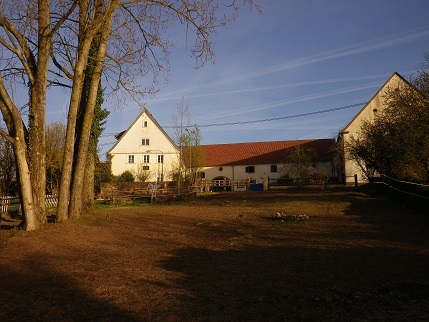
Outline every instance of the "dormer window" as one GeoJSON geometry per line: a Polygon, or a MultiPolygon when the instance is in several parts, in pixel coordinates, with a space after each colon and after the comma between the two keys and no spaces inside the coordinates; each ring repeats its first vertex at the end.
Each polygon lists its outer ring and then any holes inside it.
{"type": "Polygon", "coordinates": [[[141,140],[141,145],[144,145],[148,146],[149,144],[149,139],[146,138],[141,140]]]}

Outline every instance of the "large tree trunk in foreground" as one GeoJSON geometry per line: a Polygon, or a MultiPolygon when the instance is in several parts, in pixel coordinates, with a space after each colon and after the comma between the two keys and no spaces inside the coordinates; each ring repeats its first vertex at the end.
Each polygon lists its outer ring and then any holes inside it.
{"type": "Polygon", "coordinates": [[[81,98],[84,76],[84,70],[86,66],[87,59],[89,52],[91,41],[86,41],[80,52],[80,58],[76,66],[71,97],[70,101],[67,126],[66,135],[64,146],[64,156],[62,174],[59,192],[59,199],[57,209],[57,221],[62,222],[67,221],[69,217],[69,210],[70,190],[72,182],[72,174],[75,138],[75,133],[78,109],[81,98]]]}
{"type": "Polygon", "coordinates": [[[95,157],[93,153],[88,153],[83,184],[82,199],[82,211],[85,213],[91,213],[94,208],[94,187],[95,165],[95,157]]]}
{"type": "Polygon", "coordinates": [[[14,151],[18,174],[17,178],[20,184],[20,193],[23,216],[24,214],[23,227],[27,230],[37,230],[40,226],[40,222],[37,218],[35,211],[33,192],[31,181],[32,179],[30,172],[27,155],[26,130],[20,115],[7,94],[2,79],[0,79],[0,109],[7,127],[9,134],[5,133],[4,131],[0,130],[2,136],[12,143],[14,151]]]}
{"type": "Polygon", "coordinates": [[[27,161],[26,152],[26,145],[17,137],[14,144],[15,156],[16,161],[19,174],[20,188],[21,193],[20,197],[21,199],[22,211],[24,215],[24,228],[28,231],[35,230],[40,228],[42,222],[37,216],[35,210],[35,205],[33,201],[33,192],[32,188],[30,172],[27,161]]]}
{"type": "Polygon", "coordinates": [[[97,0],[95,3],[95,12],[93,20],[93,28],[87,28],[87,21],[85,15],[80,15],[80,24],[84,31],[82,38],[83,40],[78,49],[79,53],[78,55],[79,59],[74,71],[74,78],[67,127],[63,168],[57,212],[57,220],[61,221],[65,221],[69,218],[78,218],[82,209],[82,201],[83,179],[85,171],[86,158],[88,150],[89,138],[94,111],[104,58],[114,10],[118,5],[121,0],[112,0],[108,6],[106,12],[103,12],[103,0],[97,0]],[[76,133],[76,129],[78,110],[81,103],[85,69],[87,65],[90,51],[94,38],[98,31],[102,32],[102,37],[96,58],[96,63],[93,74],[91,78],[91,88],[88,99],[88,103],[83,110],[84,116],[84,120],[81,133],[76,133]],[[78,154],[74,155],[75,140],[78,148],[78,154]]]}
{"type": "Polygon", "coordinates": [[[51,46],[50,23],[50,1],[38,1],[38,43],[37,64],[35,72],[35,80],[31,87],[29,118],[29,129],[30,133],[29,142],[29,152],[31,180],[33,191],[33,198],[37,220],[42,224],[46,222],[45,208],[46,186],[46,127],[45,122],[46,100],[46,92],[50,59],[51,46]]]}
{"type": "Polygon", "coordinates": [[[73,178],[70,197],[69,214],[70,218],[78,218],[82,211],[82,198],[84,183],[85,168],[87,163],[87,159],[90,133],[93,119],[94,111],[100,78],[100,74],[94,73],[92,78],[91,87],[88,103],[85,108],[81,131],[78,137],[78,150],[75,159],[75,163],[73,171],[73,178]]]}
{"type": "MultiPolygon", "coordinates": [[[[78,218],[82,211],[82,198],[85,170],[87,159],[91,131],[95,108],[97,103],[102,70],[113,16],[113,12],[107,15],[99,34],[94,41],[99,42],[97,49],[94,54],[94,63],[92,72],[88,76],[89,90],[86,104],[81,105],[84,112],[79,134],[77,133],[78,150],[75,159],[69,209],[69,216],[72,218],[78,218]]],[[[93,41],[92,46],[96,45],[93,41]]],[[[117,3],[120,1],[112,1],[117,3]]]]}

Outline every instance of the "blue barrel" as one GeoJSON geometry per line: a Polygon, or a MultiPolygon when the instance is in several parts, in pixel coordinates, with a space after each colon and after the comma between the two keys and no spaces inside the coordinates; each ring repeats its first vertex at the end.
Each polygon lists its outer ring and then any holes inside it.
{"type": "Polygon", "coordinates": [[[253,191],[263,191],[263,185],[262,183],[260,184],[250,184],[250,190],[253,191]]]}

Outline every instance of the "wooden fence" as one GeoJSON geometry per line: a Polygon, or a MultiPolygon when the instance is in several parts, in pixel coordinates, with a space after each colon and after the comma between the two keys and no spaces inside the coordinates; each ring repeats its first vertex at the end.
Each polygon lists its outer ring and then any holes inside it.
{"type": "MultiPolygon", "coordinates": [[[[5,213],[9,211],[18,210],[16,211],[21,211],[21,203],[19,197],[11,196],[2,196],[1,198],[0,196],[1,213],[5,213]]],[[[46,195],[45,204],[47,208],[53,208],[57,206],[58,202],[58,196],[56,195],[46,195]]]]}
{"type": "Polygon", "coordinates": [[[325,187],[323,186],[329,185],[344,184],[344,179],[337,177],[300,177],[296,178],[287,178],[269,179],[269,187],[281,186],[285,187],[290,186],[298,186],[296,187],[305,186],[320,186],[325,187]]]}
{"type": "MultiPolygon", "coordinates": [[[[251,190],[257,185],[255,180],[250,179],[244,180],[229,180],[225,179],[215,180],[209,180],[201,179],[197,186],[193,186],[190,188],[194,188],[195,191],[202,192],[211,192],[234,191],[242,191],[251,190]]],[[[268,183],[265,178],[264,183],[258,184],[258,189],[260,185],[260,190],[267,190],[263,187],[268,183]]]]}

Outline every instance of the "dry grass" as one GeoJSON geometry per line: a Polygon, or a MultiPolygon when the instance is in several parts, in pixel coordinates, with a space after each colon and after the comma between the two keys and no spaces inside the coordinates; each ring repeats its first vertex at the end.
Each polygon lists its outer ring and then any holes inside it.
{"type": "Polygon", "coordinates": [[[212,195],[170,205],[146,205],[123,207],[101,207],[95,214],[67,224],[51,224],[37,232],[2,231],[3,245],[0,249],[0,320],[123,321],[223,321],[252,320],[257,321],[302,320],[429,320],[428,231],[429,216],[423,212],[418,213],[403,200],[385,198],[377,191],[346,189],[261,192],[212,195]],[[277,211],[292,216],[306,215],[310,218],[305,220],[273,220],[277,211]]]}

